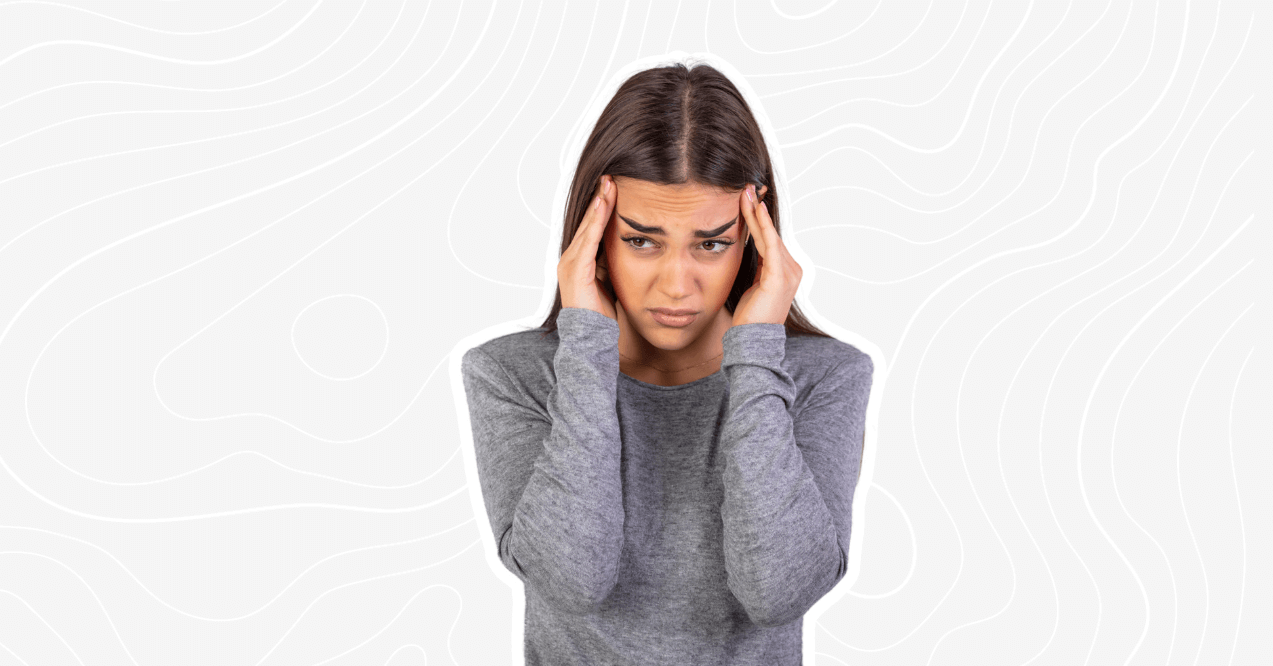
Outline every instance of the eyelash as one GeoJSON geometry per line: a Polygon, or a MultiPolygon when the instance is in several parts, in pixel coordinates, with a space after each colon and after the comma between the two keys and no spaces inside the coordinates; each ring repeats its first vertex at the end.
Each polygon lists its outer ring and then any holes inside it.
{"type": "MultiPolygon", "coordinates": [[[[722,254],[728,251],[729,247],[733,245],[734,241],[718,240],[707,240],[702,244],[710,243],[722,246],[722,249],[716,250],[708,250],[708,254],[722,254]]],[[[632,241],[644,241],[654,243],[651,239],[641,236],[627,236],[620,239],[639,251],[650,248],[639,248],[632,244],[632,241]]]]}

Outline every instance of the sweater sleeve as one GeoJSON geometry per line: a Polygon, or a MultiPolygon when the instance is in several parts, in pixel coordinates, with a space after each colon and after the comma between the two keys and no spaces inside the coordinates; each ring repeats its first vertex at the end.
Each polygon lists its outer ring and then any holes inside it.
{"type": "Polygon", "coordinates": [[[721,436],[724,497],[721,509],[728,586],[755,623],[762,626],[780,626],[801,619],[808,609],[836,585],[846,573],[852,502],[860,467],[867,401],[874,372],[871,357],[860,353],[837,363],[816,385],[794,420],[790,412],[797,392],[794,380],[781,366],[785,356],[786,331],[782,324],[754,323],[730,327],[723,338],[723,363],[729,386],[727,413],[721,436]]]}
{"type": "Polygon", "coordinates": [[[528,586],[564,611],[580,614],[595,611],[617,583],[625,517],[620,472],[621,441],[616,408],[618,368],[618,323],[602,314],[585,308],[562,308],[557,319],[559,343],[553,360],[556,384],[547,398],[547,417],[490,355],[474,347],[462,357],[462,374],[473,430],[476,460],[483,496],[501,562],[528,586]]]}

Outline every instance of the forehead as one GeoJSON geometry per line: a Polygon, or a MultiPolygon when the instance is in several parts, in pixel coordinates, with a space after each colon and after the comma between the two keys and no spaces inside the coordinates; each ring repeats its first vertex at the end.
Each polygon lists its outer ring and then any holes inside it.
{"type": "Polygon", "coordinates": [[[687,232],[697,229],[716,226],[734,219],[739,213],[738,194],[695,183],[676,185],[661,185],[630,178],[615,178],[616,194],[616,213],[645,224],[658,224],[673,233],[687,232]]]}

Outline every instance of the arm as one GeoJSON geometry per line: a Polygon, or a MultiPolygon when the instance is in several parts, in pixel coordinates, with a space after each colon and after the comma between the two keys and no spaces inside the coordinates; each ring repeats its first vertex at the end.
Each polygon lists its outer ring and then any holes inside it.
{"type": "Polygon", "coordinates": [[[559,346],[553,361],[557,383],[547,399],[547,418],[489,355],[474,347],[462,359],[463,379],[472,422],[476,458],[483,496],[501,560],[518,578],[563,609],[577,613],[593,612],[612,590],[617,580],[625,517],[620,472],[620,433],[616,409],[619,324],[600,313],[582,308],[562,308],[558,317],[559,346]]]}
{"type": "Polygon", "coordinates": [[[756,625],[779,626],[798,620],[846,574],[852,502],[860,467],[866,406],[873,374],[872,360],[860,353],[833,366],[816,386],[794,421],[788,410],[795,400],[796,386],[784,369],[786,331],[781,324],[753,323],[730,328],[722,339],[725,353],[722,363],[729,383],[728,407],[720,444],[724,462],[723,472],[724,500],[721,508],[728,585],[756,625]]]}

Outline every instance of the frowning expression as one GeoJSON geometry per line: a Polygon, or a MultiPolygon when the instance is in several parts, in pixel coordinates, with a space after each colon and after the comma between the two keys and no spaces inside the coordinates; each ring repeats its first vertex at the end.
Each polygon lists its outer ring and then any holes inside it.
{"type": "Polygon", "coordinates": [[[630,324],[651,344],[664,349],[680,349],[709,329],[729,296],[744,255],[743,250],[748,234],[740,207],[740,191],[727,191],[694,183],[682,185],[660,185],[636,179],[618,177],[613,180],[617,189],[615,205],[602,241],[610,281],[630,324]],[[655,314],[658,309],[691,312],[689,318],[659,318],[655,314]]]}

